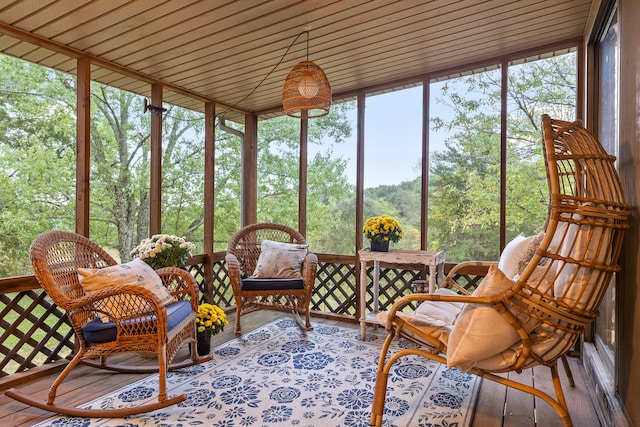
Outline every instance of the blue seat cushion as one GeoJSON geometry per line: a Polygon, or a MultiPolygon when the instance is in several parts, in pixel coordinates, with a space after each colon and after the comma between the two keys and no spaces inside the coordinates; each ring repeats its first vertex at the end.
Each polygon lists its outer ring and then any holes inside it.
{"type": "MultiPolygon", "coordinates": [[[[115,322],[104,323],[98,318],[92,320],[83,326],[82,330],[85,341],[95,344],[111,342],[116,340],[117,330],[115,322]]],[[[168,325],[168,329],[171,330],[181,322],[193,312],[190,301],[177,301],[166,305],[168,325]]],[[[146,318],[134,319],[129,321],[144,321],[155,320],[155,315],[146,318]]]]}
{"type": "Polygon", "coordinates": [[[258,278],[246,278],[242,280],[242,290],[276,290],[299,289],[304,289],[304,280],[299,278],[289,279],[279,279],[275,278],[271,279],[267,278],[262,279],[258,278]]]}

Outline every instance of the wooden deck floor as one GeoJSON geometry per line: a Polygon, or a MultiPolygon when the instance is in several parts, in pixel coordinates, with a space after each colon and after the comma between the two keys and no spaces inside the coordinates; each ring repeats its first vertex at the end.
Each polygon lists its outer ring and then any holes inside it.
{"type": "MultiPolygon", "coordinates": [[[[512,426],[523,427],[553,427],[562,425],[554,411],[550,406],[527,394],[483,379],[474,417],[472,427],[512,426]]],[[[66,404],[73,402],[77,405],[82,402],[91,400],[145,376],[137,375],[114,374],[82,366],[77,368],[61,386],[57,402],[66,404]]],[[[588,392],[594,392],[593,387],[585,381],[584,369],[578,359],[569,359],[576,385],[575,389],[570,387],[562,370],[561,374],[563,385],[574,425],[582,427],[600,427],[597,415],[588,392]]],[[[5,396],[0,393],[0,424],[15,427],[32,425],[49,417],[51,413],[28,407],[5,396]]],[[[247,332],[288,314],[284,313],[260,311],[248,315],[242,318],[243,332],[247,332]]],[[[548,391],[553,389],[548,368],[525,371],[515,379],[533,384],[548,391]]],[[[55,376],[51,375],[18,387],[46,400],[48,388],[55,376]]],[[[233,316],[230,316],[230,325],[224,332],[212,338],[212,347],[235,337],[233,330],[233,316]]],[[[148,360],[134,356],[128,363],[149,363],[148,360]]],[[[333,320],[315,318],[312,323],[337,323],[333,320]]],[[[352,324],[353,328],[359,328],[357,324],[352,324]]]]}

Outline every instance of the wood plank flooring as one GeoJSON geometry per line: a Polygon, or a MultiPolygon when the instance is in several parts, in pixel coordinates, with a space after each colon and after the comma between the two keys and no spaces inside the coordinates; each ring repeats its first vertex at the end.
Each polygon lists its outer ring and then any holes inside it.
{"type": "MultiPolygon", "coordinates": [[[[553,409],[547,404],[527,394],[487,380],[483,380],[473,420],[472,427],[554,427],[562,425],[553,409]]],[[[90,368],[85,366],[79,366],[60,387],[56,402],[76,405],[95,398],[144,377],[144,375],[115,374],[90,368]]],[[[561,367],[560,375],[574,425],[582,427],[601,427],[589,394],[594,388],[585,381],[584,369],[578,359],[569,359],[576,386],[571,388],[561,367]]],[[[32,425],[49,417],[51,413],[28,407],[0,393],[0,424],[17,427],[32,425]]],[[[548,391],[553,389],[548,368],[534,368],[517,375],[515,379],[529,383],[548,391]]],[[[258,311],[243,317],[242,322],[243,332],[248,332],[274,320],[290,314],[278,312],[258,311]]],[[[19,387],[46,401],[48,388],[57,374],[47,376],[19,387]]],[[[229,326],[220,334],[212,337],[212,347],[235,337],[233,330],[234,315],[229,317],[229,326]]],[[[127,363],[151,363],[149,359],[134,356],[127,358],[127,363]]],[[[320,318],[313,318],[312,323],[338,323],[337,321],[320,318]]],[[[359,328],[356,323],[346,323],[344,325],[359,328]]]]}

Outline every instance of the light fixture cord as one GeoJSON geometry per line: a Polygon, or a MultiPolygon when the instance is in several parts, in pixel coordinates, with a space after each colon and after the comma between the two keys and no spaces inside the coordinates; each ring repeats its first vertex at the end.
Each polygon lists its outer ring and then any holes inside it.
{"type": "MultiPolygon", "coordinates": [[[[239,109],[239,105],[252,95],[264,82],[278,67],[281,64],[288,53],[293,46],[300,37],[301,36],[306,33],[307,37],[307,60],[308,62],[309,46],[309,30],[305,30],[299,33],[286,50],[278,62],[257,85],[248,94],[235,104],[231,104],[235,107],[239,109]]],[[[227,109],[221,113],[216,116],[223,117],[231,109],[227,109]]]]}

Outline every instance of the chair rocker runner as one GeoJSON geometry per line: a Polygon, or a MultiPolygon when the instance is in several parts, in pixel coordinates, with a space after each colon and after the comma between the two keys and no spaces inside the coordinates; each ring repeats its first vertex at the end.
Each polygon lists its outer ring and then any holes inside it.
{"type": "Polygon", "coordinates": [[[162,268],[156,272],[139,259],[120,265],[105,251],[86,237],[66,231],[52,231],[39,235],[31,245],[30,256],[36,278],[44,290],[57,306],[65,311],[75,335],[77,352],[50,387],[47,401],[41,401],[16,389],[5,391],[6,395],[26,404],[63,415],[85,417],[120,417],[157,410],[184,401],[187,395],[167,397],[166,376],[168,371],[197,364],[211,359],[210,355],[197,357],[195,317],[198,301],[198,286],[191,274],[180,268],[162,268]],[[156,402],[135,407],[108,409],[87,409],[54,404],[58,387],[79,363],[125,373],[159,373],[159,390],[156,402]],[[108,356],[130,352],[155,354],[158,364],[129,366],[109,363],[108,356]],[[172,363],[179,349],[186,344],[190,346],[191,356],[183,361],[172,363]],[[89,292],[89,283],[94,287],[89,292]]]}
{"type": "Polygon", "coordinates": [[[487,274],[472,295],[462,296],[453,278],[460,271],[450,272],[442,287],[434,294],[417,294],[404,297],[397,301],[388,312],[382,312],[377,316],[389,333],[382,348],[378,366],[371,420],[371,425],[380,426],[383,420],[388,377],[394,363],[402,357],[411,354],[427,358],[525,392],[543,399],[557,412],[564,426],[573,426],[558,374],[558,360],[566,363],[566,356],[585,329],[598,316],[598,308],[615,273],[621,269],[618,263],[625,231],[628,227],[629,207],[625,201],[615,166],[615,157],[606,153],[602,146],[580,123],[554,120],[545,114],[542,118],[543,132],[543,151],[549,189],[549,206],[543,234],[525,239],[532,248],[514,257],[516,251],[504,249],[498,265],[489,265],[487,274]],[[556,398],[539,389],[495,374],[510,372],[518,373],[538,365],[550,367],[556,398]],[[403,337],[419,344],[419,348],[403,349],[394,354],[388,354],[389,345],[395,337],[403,337]],[[413,313],[402,311],[410,302],[421,303],[413,313]]]}
{"type": "Polygon", "coordinates": [[[236,313],[235,334],[241,334],[240,319],[242,315],[258,310],[270,309],[291,310],[302,329],[311,330],[309,307],[315,280],[318,260],[315,254],[308,252],[308,247],[304,236],[296,230],[281,224],[265,222],[245,226],[233,235],[229,242],[225,258],[236,304],[236,313]],[[300,316],[304,312],[305,318],[304,324],[300,316]]]}

